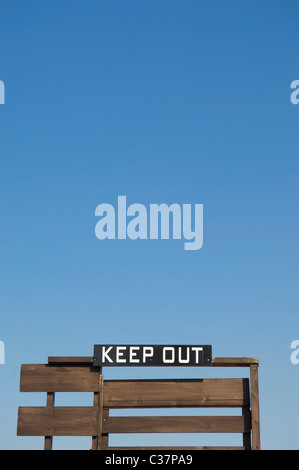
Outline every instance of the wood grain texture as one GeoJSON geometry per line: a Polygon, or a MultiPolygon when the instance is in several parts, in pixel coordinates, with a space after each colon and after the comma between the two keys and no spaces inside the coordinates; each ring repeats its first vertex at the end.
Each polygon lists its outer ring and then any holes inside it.
{"type": "Polygon", "coordinates": [[[103,432],[110,433],[212,433],[239,433],[248,432],[251,428],[247,429],[245,420],[243,416],[183,416],[157,417],[147,416],[145,417],[111,417],[104,421],[103,426],[103,432]]]}
{"type": "Polygon", "coordinates": [[[99,382],[99,392],[97,393],[98,397],[97,404],[97,434],[96,449],[98,450],[102,448],[103,446],[103,377],[104,376],[100,375],[99,382]]]}
{"type": "Polygon", "coordinates": [[[52,366],[41,364],[34,365],[26,364],[21,366],[20,389],[21,392],[91,392],[98,391],[99,387],[99,372],[94,370],[92,366],[86,367],[56,366],[52,366]]]}
{"type": "Polygon", "coordinates": [[[249,394],[249,383],[248,379],[236,378],[238,379],[210,379],[151,381],[147,380],[141,381],[104,381],[104,406],[111,408],[149,408],[158,407],[162,408],[179,407],[240,407],[249,406],[250,401],[249,394]]]}
{"type": "MultiPolygon", "coordinates": [[[[48,392],[47,395],[47,400],[46,405],[52,410],[55,404],[55,393],[53,392],[48,392]]],[[[44,443],[44,450],[52,450],[53,442],[53,436],[45,436],[44,443]]]]}
{"type": "Polygon", "coordinates": [[[258,358],[236,357],[213,357],[212,360],[212,366],[217,367],[250,367],[251,364],[258,364],[259,362],[258,358]]]}
{"type": "Polygon", "coordinates": [[[250,379],[251,401],[251,409],[252,431],[252,450],[260,450],[260,425],[259,402],[259,396],[258,373],[258,365],[250,365],[250,379]]]}
{"type": "Polygon", "coordinates": [[[94,436],[97,432],[97,410],[93,407],[19,407],[17,435],[22,436],[94,436]]]}

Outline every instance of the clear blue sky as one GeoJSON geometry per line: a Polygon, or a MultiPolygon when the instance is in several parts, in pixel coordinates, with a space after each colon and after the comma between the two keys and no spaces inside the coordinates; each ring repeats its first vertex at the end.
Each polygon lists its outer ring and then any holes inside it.
{"type": "MultiPolygon", "coordinates": [[[[299,107],[290,102],[290,82],[299,79],[299,3],[293,0],[223,1],[176,0],[142,1],[41,1],[2,0],[0,8],[0,78],[5,84],[5,105],[0,105],[0,194],[0,339],[5,343],[5,364],[0,366],[0,448],[5,449],[43,448],[42,438],[16,438],[17,408],[24,404],[45,404],[45,398],[19,394],[20,363],[44,363],[50,355],[93,355],[93,344],[212,344],[214,356],[251,356],[260,358],[261,447],[269,449],[298,449],[298,416],[299,365],[290,364],[290,343],[299,337],[298,300],[298,183],[299,107]],[[95,207],[104,201],[116,205],[117,195],[126,195],[129,203],[199,203],[204,205],[204,245],[199,251],[184,251],[181,240],[98,240],[95,236],[95,207]]],[[[168,371],[164,374],[201,376],[209,371],[168,371]]],[[[108,370],[107,376],[132,375],[146,371],[108,370]]],[[[148,374],[163,373],[146,369],[148,374]]],[[[89,446],[83,438],[79,445],[89,446]]]]}

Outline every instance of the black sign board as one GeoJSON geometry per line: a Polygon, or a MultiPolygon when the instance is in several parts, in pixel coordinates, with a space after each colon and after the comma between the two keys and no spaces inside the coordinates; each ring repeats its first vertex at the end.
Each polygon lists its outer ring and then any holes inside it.
{"type": "Polygon", "coordinates": [[[146,366],[191,366],[195,367],[200,366],[210,366],[212,363],[212,345],[94,345],[94,349],[93,366],[106,366],[137,366],[141,367],[146,366]]]}

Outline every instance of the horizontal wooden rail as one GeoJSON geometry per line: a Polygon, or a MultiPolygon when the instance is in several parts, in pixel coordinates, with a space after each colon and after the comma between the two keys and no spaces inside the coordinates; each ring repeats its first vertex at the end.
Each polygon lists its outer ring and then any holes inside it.
{"type": "Polygon", "coordinates": [[[250,402],[249,393],[249,379],[236,378],[238,379],[205,379],[183,380],[143,380],[105,381],[103,393],[103,406],[109,408],[143,408],[204,407],[242,407],[249,406],[250,402]]]}
{"type": "Polygon", "coordinates": [[[99,390],[99,378],[100,372],[93,369],[92,366],[87,367],[55,366],[40,364],[35,365],[25,364],[21,366],[20,387],[20,392],[93,392],[99,390]]]}
{"type": "Polygon", "coordinates": [[[217,367],[249,367],[253,364],[258,364],[259,362],[258,358],[236,357],[231,358],[217,357],[213,357],[212,360],[212,366],[217,367]]]}
{"type": "Polygon", "coordinates": [[[18,435],[29,436],[94,436],[97,432],[97,409],[94,407],[64,407],[20,407],[19,412],[18,435]]]}
{"type": "Polygon", "coordinates": [[[104,421],[103,426],[103,433],[212,433],[237,433],[250,432],[250,424],[246,422],[244,416],[182,416],[158,417],[147,416],[145,417],[111,417],[104,421]]]}
{"type": "MultiPolygon", "coordinates": [[[[250,432],[250,425],[243,416],[172,416],[168,417],[148,416],[143,417],[110,417],[103,422],[103,433],[220,433],[237,433],[250,432]]],[[[95,407],[54,407],[50,409],[47,407],[20,407],[19,412],[19,422],[18,435],[29,436],[91,436],[96,434],[96,424],[97,413],[95,407]]]]}

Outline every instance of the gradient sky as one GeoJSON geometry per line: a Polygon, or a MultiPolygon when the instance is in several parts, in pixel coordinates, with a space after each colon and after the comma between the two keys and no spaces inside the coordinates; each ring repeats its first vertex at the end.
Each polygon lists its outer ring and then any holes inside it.
{"type": "MultiPolygon", "coordinates": [[[[16,437],[17,406],[45,404],[45,397],[19,393],[19,376],[21,363],[45,363],[50,355],[92,356],[94,344],[212,344],[214,356],[246,356],[259,358],[261,433],[262,449],[298,449],[298,412],[299,367],[290,362],[291,342],[299,338],[298,297],[298,188],[299,106],[290,103],[291,81],[299,79],[299,3],[293,0],[219,1],[182,0],[72,1],[2,0],[0,7],[0,78],[5,84],[5,105],[0,105],[0,194],[0,339],[5,343],[5,364],[0,366],[0,449],[43,448],[42,438],[16,437]],[[116,205],[118,195],[126,195],[129,203],[204,204],[204,244],[199,251],[185,251],[179,240],[98,240],[95,236],[95,206],[104,202],[116,205]]],[[[105,377],[154,376],[204,376],[208,370],[108,370],[105,377]]],[[[66,445],[89,447],[90,441],[72,439],[66,445]]],[[[67,441],[57,439],[57,449],[67,441]]]]}

